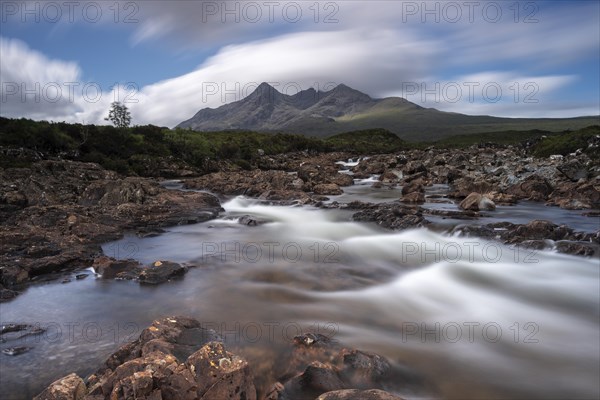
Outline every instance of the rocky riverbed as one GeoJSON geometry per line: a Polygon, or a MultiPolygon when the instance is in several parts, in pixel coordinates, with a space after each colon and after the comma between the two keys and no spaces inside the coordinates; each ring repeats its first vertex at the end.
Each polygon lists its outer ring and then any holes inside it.
{"type": "MultiPolygon", "coordinates": [[[[597,225],[600,214],[600,162],[581,154],[543,159],[530,158],[522,148],[489,146],[457,150],[430,149],[371,156],[343,153],[310,154],[300,153],[261,157],[255,169],[249,171],[227,166],[221,171],[178,181],[176,191],[154,178],[124,177],[93,164],[61,160],[40,160],[28,168],[0,169],[0,299],[10,301],[29,286],[41,281],[84,279],[88,268],[104,279],[132,280],[150,286],[181,278],[200,263],[174,260],[160,256],[147,262],[104,254],[101,245],[130,234],[141,238],[159,235],[170,226],[195,224],[217,218],[223,212],[222,203],[231,196],[255,198],[267,204],[317,208],[342,212],[349,220],[392,232],[420,228],[455,237],[472,237],[535,250],[549,250],[595,259],[600,253],[600,232],[549,220],[483,222],[503,207],[519,207],[519,201],[533,201],[556,209],[574,210],[597,225]],[[344,200],[346,192],[359,183],[387,196],[386,201],[344,200]],[[449,226],[438,223],[441,219],[455,221],[449,226]]],[[[217,333],[200,327],[196,321],[181,316],[154,321],[136,341],[118,350],[97,373],[89,377],[68,376],[52,384],[39,398],[192,398],[249,398],[286,399],[304,398],[337,399],[394,399],[401,391],[390,382],[414,384],[420,380],[379,355],[341,346],[322,335],[306,334],[298,336],[289,344],[291,357],[269,372],[226,350],[217,333]],[[256,376],[271,376],[262,380],[256,376]]],[[[250,211],[234,222],[252,228],[270,221],[250,211]]],[[[25,324],[6,333],[41,334],[25,324]]],[[[15,347],[11,355],[16,356],[29,350],[15,347]]]]}

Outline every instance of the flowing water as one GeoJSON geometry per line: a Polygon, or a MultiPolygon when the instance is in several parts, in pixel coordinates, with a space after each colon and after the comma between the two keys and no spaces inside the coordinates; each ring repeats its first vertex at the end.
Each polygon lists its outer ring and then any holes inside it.
{"type": "MultiPolygon", "coordinates": [[[[368,224],[351,222],[346,211],[267,205],[238,196],[224,204],[226,211],[219,219],[200,224],[170,228],[160,236],[144,238],[132,236],[104,245],[105,254],[119,258],[134,258],[146,263],[161,259],[195,264],[185,278],[155,287],[141,286],[137,283],[89,278],[64,284],[53,282],[32,287],[14,301],[0,305],[2,322],[28,322],[49,328],[44,335],[28,337],[2,344],[2,348],[19,344],[34,347],[27,353],[13,358],[0,353],[0,398],[7,399],[29,398],[55,379],[74,371],[83,376],[92,372],[122,343],[133,340],[153,319],[168,315],[187,315],[222,333],[229,348],[247,358],[256,368],[259,385],[272,379],[268,372],[296,334],[306,330],[326,334],[348,346],[375,352],[419,375],[427,384],[422,388],[408,390],[401,384],[390,383],[388,388],[408,398],[589,399],[600,397],[600,272],[599,261],[547,252],[531,252],[471,238],[453,237],[424,229],[392,233],[368,224]],[[257,226],[244,226],[236,221],[247,214],[267,223],[257,226]]],[[[552,216],[552,221],[563,219],[579,230],[588,230],[599,221],[576,213],[527,203],[512,208],[516,219],[552,216]]],[[[335,201],[389,201],[399,197],[384,190],[377,191],[359,183],[335,201]]]]}

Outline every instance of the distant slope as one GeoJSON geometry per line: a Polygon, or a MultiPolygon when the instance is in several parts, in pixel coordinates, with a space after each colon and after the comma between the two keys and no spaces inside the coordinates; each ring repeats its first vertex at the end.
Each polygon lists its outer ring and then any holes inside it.
{"type": "Polygon", "coordinates": [[[387,129],[407,141],[433,141],[456,135],[503,131],[520,131],[537,129],[553,132],[578,129],[600,123],[600,116],[559,119],[541,119],[503,118],[488,116],[474,116],[440,111],[432,108],[423,108],[402,98],[395,97],[380,99],[374,99],[363,93],[344,85],[340,85],[328,92],[318,92],[313,89],[302,91],[293,96],[284,95],[266,83],[262,83],[256,90],[244,99],[214,109],[204,108],[191,118],[179,124],[178,128],[188,128],[199,131],[248,130],[271,132],[295,133],[310,136],[323,137],[346,132],[376,129],[387,129]]]}

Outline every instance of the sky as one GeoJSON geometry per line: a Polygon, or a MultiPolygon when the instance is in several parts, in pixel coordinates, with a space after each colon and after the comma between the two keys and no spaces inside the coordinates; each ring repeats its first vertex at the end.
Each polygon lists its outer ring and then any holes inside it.
{"type": "Polygon", "coordinates": [[[290,95],[309,88],[325,91],[343,83],[376,98],[399,96],[420,105],[450,112],[511,117],[570,117],[600,114],[600,1],[314,1],[124,1],[0,1],[0,116],[41,120],[104,124],[112,101],[121,101],[130,109],[133,123],[173,127],[202,109],[243,99],[263,81],[290,95]]]}

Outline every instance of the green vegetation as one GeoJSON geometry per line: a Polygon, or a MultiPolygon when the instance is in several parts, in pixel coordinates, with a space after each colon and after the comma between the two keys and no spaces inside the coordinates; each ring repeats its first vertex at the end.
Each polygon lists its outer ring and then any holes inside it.
{"type": "MultiPolygon", "coordinates": [[[[504,145],[518,145],[528,142],[532,154],[543,157],[553,154],[567,154],[581,148],[591,156],[600,158],[600,148],[588,145],[593,142],[600,145],[600,126],[596,125],[572,132],[554,133],[537,130],[525,131],[509,131],[455,136],[437,142],[421,143],[406,142],[391,132],[383,129],[374,129],[344,133],[322,139],[290,134],[272,134],[247,131],[202,132],[180,129],[171,130],[167,128],[149,125],[126,128],[76,124],[41,122],[24,119],[9,119],[0,117],[0,146],[15,149],[26,149],[32,154],[39,152],[47,156],[98,163],[108,169],[127,174],[152,175],[156,172],[161,161],[183,165],[187,164],[207,173],[215,168],[214,160],[227,160],[247,170],[255,167],[261,154],[269,155],[300,151],[319,152],[344,151],[359,154],[387,153],[431,146],[446,148],[468,147],[472,145],[494,143],[504,145]]],[[[14,157],[0,152],[0,168],[26,166],[36,157],[14,157]]]]}
{"type": "Polygon", "coordinates": [[[406,142],[390,131],[383,129],[371,129],[342,133],[324,139],[325,143],[330,144],[335,150],[339,151],[358,152],[366,154],[371,154],[393,152],[410,149],[413,146],[406,142]]]}
{"type": "MultiPolygon", "coordinates": [[[[171,159],[175,162],[185,162],[201,170],[207,170],[211,160],[228,160],[245,169],[251,169],[253,161],[259,157],[259,149],[267,155],[306,150],[314,152],[332,151],[332,146],[321,140],[300,135],[247,132],[197,132],[181,129],[171,130],[165,127],[159,127],[150,125],[127,128],[119,128],[108,126],[39,122],[26,119],[9,119],[0,117],[0,146],[28,149],[63,158],[98,163],[104,167],[122,173],[147,174],[148,166],[154,164],[160,159],[171,159]]],[[[23,161],[0,156],[0,166],[5,167],[26,165],[23,161]]]]}
{"type": "Polygon", "coordinates": [[[467,134],[454,136],[434,142],[430,142],[431,145],[442,148],[463,148],[475,145],[491,143],[503,145],[515,145],[526,141],[537,140],[545,136],[557,135],[558,133],[540,130],[517,131],[512,130],[510,131],[490,132],[475,134],[467,134]]]}
{"type": "Polygon", "coordinates": [[[574,132],[567,132],[557,135],[549,136],[536,143],[533,149],[533,155],[540,157],[547,157],[551,155],[559,154],[564,155],[574,152],[580,148],[592,158],[600,159],[600,125],[596,125],[584,128],[574,132]],[[595,143],[591,147],[590,143],[595,143]]]}

